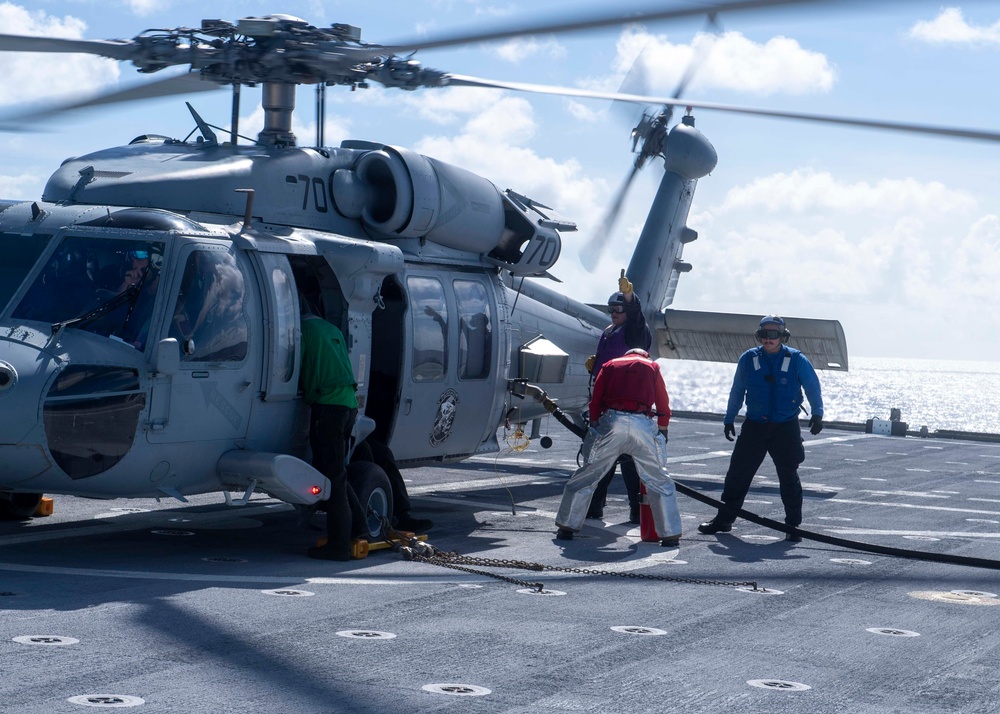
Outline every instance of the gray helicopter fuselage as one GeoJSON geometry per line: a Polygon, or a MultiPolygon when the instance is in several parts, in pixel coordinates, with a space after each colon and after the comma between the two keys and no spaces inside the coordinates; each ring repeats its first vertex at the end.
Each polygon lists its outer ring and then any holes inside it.
{"type": "Polygon", "coordinates": [[[143,137],[129,145],[67,160],[47,182],[42,201],[6,204],[0,212],[0,235],[8,262],[0,277],[0,490],[111,498],[186,495],[257,487],[294,503],[311,503],[324,495],[302,491],[316,475],[308,466],[308,410],[298,390],[300,294],[345,332],[358,385],[359,411],[404,465],[451,460],[498,448],[495,434],[507,416],[521,422],[545,413],[541,406],[511,397],[507,381],[523,376],[525,345],[544,338],[562,351],[561,369],[530,373],[567,412],[582,412],[588,400],[586,360],[607,319],[600,311],[523,280],[544,275],[560,253],[559,234],[516,195],[503,194],[482,177],[404,150],[359,142],[341,149],[212,146],[143,137]]]}

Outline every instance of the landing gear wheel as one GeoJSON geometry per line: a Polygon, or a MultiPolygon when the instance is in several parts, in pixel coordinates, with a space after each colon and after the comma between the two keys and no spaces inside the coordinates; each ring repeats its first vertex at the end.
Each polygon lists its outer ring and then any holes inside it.
{"type": "Polygon", "coordinates": [[[0,520],[24,520],[30,518],[36,511],[42,499],[42,494],[24,493],[6,493],[0,495],[0,520]]]}
{"type": "Polygon", "coordinates": [[[392,520],[393,499],[389,479],[382,468],[373,462],[361,461],[349,464],[347,468],[347,480],[365,511],[368,530],[367,540],[372,541],[381,540],[381,518],[392,520]]]}

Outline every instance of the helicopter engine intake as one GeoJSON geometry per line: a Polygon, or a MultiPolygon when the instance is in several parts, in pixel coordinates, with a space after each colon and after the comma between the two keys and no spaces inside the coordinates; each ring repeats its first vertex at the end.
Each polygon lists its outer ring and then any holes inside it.
{"type": "Polygon", "coordinates": [[[337,210],[346,217],[359,219],[367,229],[382,237],[397,238],[424,238],[440,245],[470,252],[487,253],[498,244],[503,234],[505,213],[501,194],[493,183],[468,171],[401,148],[386,147],[364,154],[352,169],[339,169],[333,175],[333,196],[337,210]]]}

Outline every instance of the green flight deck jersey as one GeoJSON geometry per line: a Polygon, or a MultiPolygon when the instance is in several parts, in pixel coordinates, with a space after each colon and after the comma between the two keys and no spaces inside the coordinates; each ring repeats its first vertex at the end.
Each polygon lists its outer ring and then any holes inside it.
{"type": "Polygon", "coordinates": [[[302,315],[301,334],[302,360],[300,376],[300,382],[307,404],[338,405],[357,409],[356,384],[344,337],[339,328],[323,319],[313,315],[302,315]]]}

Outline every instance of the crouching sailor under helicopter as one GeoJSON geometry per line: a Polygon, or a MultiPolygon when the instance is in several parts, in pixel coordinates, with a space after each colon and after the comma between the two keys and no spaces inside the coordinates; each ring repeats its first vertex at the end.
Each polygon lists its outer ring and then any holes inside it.
{"type": "MultiPolygon", "coordinates": [[[[623,356],[629,349],[638,348],[648,351],[652,342],[652,335],[646,323],[638,297],[634,293],[633,286],[622,268],[618,290],[608,298],[608,308],[612,323],[601,334],[595,355],[588,358],[586,366],[591,375],[591,384],[608,361],[623,356]]],[[[631,457],[626,454],[613,464],[597,485],[586,518],[602,519],[608,488],[614,476],[616,467],[620,467],[629,502],[629,523],[638,524],[640,512],[640,478],[631,457]]]]}
{"type": "Polygon", "coordinates": [[[625,356],[608,361],[598,374],[590,407],[591,426],[584,440],[583,449],[584,465],[567,481],[556,517],[557,539],[568,540],[582,527],[596,484],[623,453],[631,456],[647,489],[657,533],[661,534],[660,546],[677,547],[682,529],[675,488],[666,468],[668,427],[670,418],[669,398],[658,366],[643,349],[636,348],[628,351],[625,356]]]}

